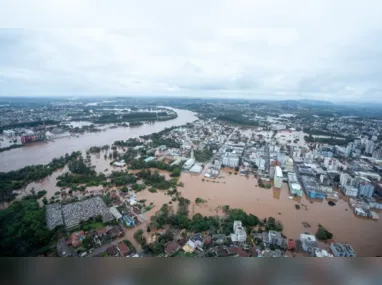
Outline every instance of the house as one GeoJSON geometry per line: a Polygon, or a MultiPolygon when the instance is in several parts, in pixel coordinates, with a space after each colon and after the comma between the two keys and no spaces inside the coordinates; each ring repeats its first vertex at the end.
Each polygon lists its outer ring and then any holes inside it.
{"type": "Polygon", "coordinates": [[[256,247],[250,247],[249,249],[249,253],[251,257],[258,257],[258,253],[256,249],[256,247]]]}
{"type": "Polygon", "coordinates": [[[81,246],[82,242],[85,237],[84,231],[80,231],[72,234],[69,238],[69,245],[70,245],[75,248],[81,246]]]}
{"type": "Polygon", "coordinates": [[[117,257],[119,256],[119,252],[118,249],[115,245],[111,245],[113,246],[108,247],[106,251],[106,253],[109,255],[107,256],[117,257]]]}
{"type": "Polygon", "coordinates": [[[113,165],[118,167],[122,167],[126,166],[126,164],[124,160],[120,160],[122,161],[114,162],[113,165]]]}
{"type": "Polygon", "coordinates": [[[221,245],[225,243],[227,238],[226,235],[222,234],[213,234],[212,237],[213,243],[219,245],[221,245]]]}
{"type": "Polygon", "coordinates": [[[56,247],[58,256],[61,257],[72,257],[75,255],[73,250],[69,247],[64,238],[60,238],[62,239],[58,240],[56,247]]]}
{"type": "Polygon", "coordinates": [[[128,256],[129,252],[129,248],[128,247],[124,242],[120,242],[117,247],[120,254],[120,256],[124,257],[128,256]]]}
{"type": "Polygon", "coordinates": [[[188,243],[187,241],[186,247],[187,245],[189,246],[195,250],[196,249],[203,250],[204,241],[202,235],[199,233],[196,234],[189,238],[188,243]]]}
{"type": "Polygon", "coordinates": [[[118,226],[114,226],[109,229],[108,229],[107,233],[111,239],[115,239],[115,238],[124,236],[124,231],[120,225],[116,225],[118,226]]]}
{"type": "Polygon", "coordinates": [[[269,231],[268,233],[269,245],[273,245],[283,247],[285,243],[285,239],[282,237],[280,232],[274,231],[269,231]]]}
{"type": "Polygon", "coordinates": [[[242,225],[242,222],[240,221],[234,221],[233,228],[234,232],[235,233],[231,234],[231,238],[232,242],[245,242],[247,238],[246,232],[242,225]]]}
{"type": "Polygon", "coordinates": [[[313,253],[311,253],[313,257],[333,257],[333,255],[328,252],[329,251],[322,249],[316,248],[311,252],[313,253]]]}
{"type": "Polygon", "coordinates": [[[315,236],[310,234],[300,234],[300,239],[303,251],[308,252],[312,252],[318,246],[317,243],[315,236]]]}
{"type": "Polygon", "coordinates": [[[107,229],[106,228],[102,228],[98,230],[97,229],[97,234],[99,237],[103,237],[106,236],[107,232],[107,229]]]}
{"type": "Polygon", "coordinates": [[[110,211],[116,220],[116,221],[120,221],[118,220],[122,219],[122,215],[118,210],[117,208],[113,206],[113,207],[110,208],[110,211]]]}
{"type": "Polygon", "coordinates": [[[123,220],[128,227],[134,227],[135,223],[134,219],[131,217],[127,215],[124,215],[123,218],[123,220]]]}
{"type": "Polygon", "coordinates": [[[287,244],[288,250],[295,250],[296,248],[296,244],[294,240],[293,239],[289,239],[287,244]]]}
{"type": "Polygon", "coordinates": [[[356,254],[352,247],[348,244],[343,244],[335,242],[333,242],[332,244],[331,242],[330,248],[332,252],[335,257],[356,257],[356,254]]]}
{"type": "Polygon", "coordinates": [[[169,256],[173,255],[176,251],[177,252],[180,248],[179,244],[175,241],[171,241],[167,243],[165,247],[165,253],[169,256]]]}
{"type": "Polygon", "coordinates": [[[282,253],[281,250],[277,249],[275,250],[265,249],[267,250],[263,250],[260,255],[257,256],[260,257],[266,257],[264,258],[271,257],[282,257],[282,253]]]}

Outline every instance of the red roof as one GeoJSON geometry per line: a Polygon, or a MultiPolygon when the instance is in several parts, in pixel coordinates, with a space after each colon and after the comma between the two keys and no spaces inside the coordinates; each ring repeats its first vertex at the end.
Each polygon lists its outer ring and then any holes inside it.
{"type": "Polygon", "coordinates": [[[99,235],[106,234],[107,230],[106,228],[102,228],[97,231],[97,232],[99,235]]]}
{"type": "Polygon", "coordinates": [[[289,239],[288,242],[288,248],[289,250],[294,249],[295,249],[296,245],[295,241],[291,239],[289,239]]]}
{"type": "Polygon", "coordinates": [[[121,255],[126,256],[128,254],[129,250],[128,246],[124,243],[122,242],[118,244],[118,247],[121,253],[121,255]]]}
{"type": "Polygon", "coordinates": [[[170,241],[172,242],[167,243],[165,250],[165,251],[167,254],[171,254],[175,252],[180,247],[178,243],[174,241],[170,241]]]}

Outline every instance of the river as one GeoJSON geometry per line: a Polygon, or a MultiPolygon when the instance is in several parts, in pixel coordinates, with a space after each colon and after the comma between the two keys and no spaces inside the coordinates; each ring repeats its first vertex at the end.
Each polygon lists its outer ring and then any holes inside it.
{"type": "Polygon", "coordinates": [[[34,143],[24,147],[0,153],[0,172],[5,172],[19,169],[28,165],[43,164],[47,164],[53,159],[75,151],[80,151],[84,152],[92,146],[100,146],[112,143],[117,140],[125,140],[161,131],[166,128],[182,125],[197,120],[196,113],[186,110],[177,109],[166,107],[176,112],[178,117],[172,120],[152,123],[147,123],[141,126],[132,128],[120,127],[113,129],[108,129],[100,133],[88,133],[75,137],[60,138],[52,142],[34,143]]]}

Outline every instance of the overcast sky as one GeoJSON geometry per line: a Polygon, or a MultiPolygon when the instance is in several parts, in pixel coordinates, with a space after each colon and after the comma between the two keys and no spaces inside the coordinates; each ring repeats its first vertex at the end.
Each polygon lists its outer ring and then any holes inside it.
{"type": "Polygon", "coordinates": [[[241,1],[216,1],[212,0],[174,1],[79,0],[29,1],[0,1],[0,35],[0,96],[65,95],[71,96],[92,95],[158,95],[230,98],[234,97],[272,99],[318,99],[334,101],[382,100],[382,7],[382,1],[335,0],[241,1]],[[90,27],[105,27],[105,29],[94,29],[90,27]]]}

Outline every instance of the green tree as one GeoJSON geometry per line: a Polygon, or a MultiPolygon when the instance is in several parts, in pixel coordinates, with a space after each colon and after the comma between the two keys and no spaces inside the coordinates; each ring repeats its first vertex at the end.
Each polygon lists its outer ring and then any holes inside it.
{"type": "Polygon", "coordinates": [[[82,242],[82,246],[87,249],[87,250],[92,248],[94,247],[94,243],[92,238],[89,236],[87,236],[82,242]]]}
{"type": "Polygon", "coordinates": [[[180,168],[177,167],[176,169],[175,167],[171,174],[172,177],[179,177],[181,173],[181,172],[180,168]]]}

